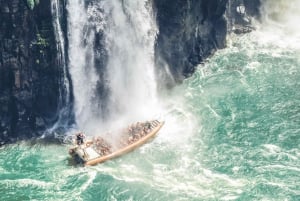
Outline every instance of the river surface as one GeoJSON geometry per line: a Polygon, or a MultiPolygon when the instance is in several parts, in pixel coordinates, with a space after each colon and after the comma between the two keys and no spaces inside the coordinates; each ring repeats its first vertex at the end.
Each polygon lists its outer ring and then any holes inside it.
{"type": "Polygon", "coordinates": [[[159,201],[228,200],[300,200],[300,49],[293,38],[289,41],[283,41],[269,33],[257,31],[243,36],[230,38],[227,49],[219,51],[203,65],[199,66],[197,72],[182,84],[171,91],[161,93],[160,101],[164,109],[160,117],[166,121],[165,126],[154,140],[133,152],[111,161],[91,167],[75,166],[69,163],[68,145],[22,142],[1,147],[0,154],[0,200],[6,201],[15,200],[116,200],[155,200],[159,201]]]}

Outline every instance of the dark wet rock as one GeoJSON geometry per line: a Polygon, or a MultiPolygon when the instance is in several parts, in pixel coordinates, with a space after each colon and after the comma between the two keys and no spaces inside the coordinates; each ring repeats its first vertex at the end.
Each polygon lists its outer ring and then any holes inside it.
{"type": "MultiPolygon", "coordinates": [[[[72,82],[69,74],[63,70],[62,63],[68,67],[68,61],[59,56],[59,52],[62,51],[57,43],[52,22],[51,5],[51,0],[45,0],[33,5],[26,0],[0,0],[0,140],[0,145],[11,141],[38,136],[63,118],[66,124],[72,124],[74,117],[72,112],[73,106],[72,82]],[[69,80],[68,86],[64,82],[64,76],[69,80]],[[69,95],[65,96],[68,91],[69,95]]],[[[249,32],[254,29],[251,21],[255,18],[259,18],[259,12],[260,0],[154,0],[154,9],[159,30],[155,47],[155,60],[161,86],[173,86],[193,74],[197,65],[203,62],[217,50],[226,47],[226,35],[232,32],[238,34],[249,32]]],[[[86,28],[88,34],[94,34],[94,49],[96,69],[99,79],[97,85],[97,97],[103,101],[97,107],[105,113],[109,113],[106,109],[107,101],[109,94],[105,71],[108,59],[103,33],[92,24],[86,28]]],[[[60,0],[61,21],[63,33],[65,40],[65,54],[68,59],[67,21],[66,0],[60,0]]],[[[91,4],[96,0],[88,0],[87,5],[91,4]]],[[[100,20],[97,18],[89,20],[100,20]]]]}
{"type": "Polygon", "coordinates": [[[259,12],[260,0],[191,0],[187,1],[177,0],[154,0],[155,3],[154,8],[156,12],[157,22],[159,28],[159,32],[155,48],[155,58],[158,69],[159,79],[162,85],[173,86],[193,74],[197,65],[202,62],[211,55],[218,49],[226,47],[226,37],[229,32],[240,33],[246,33],[254,29],[251,24],[251,18],[255,16],[259,16],[259,12]]]}
{"type": "Polygon", "coordinates": [[[0,142],[8,142],[40,135],[44,130],[52,125],[57,119],[58,101],[61,72],[60,67],[57,62],[57,56],[56,43],[52,25],[51,0],[43,0],[31,10],[28,6],[26,0],[0,0],[0,78],[0,142]]]}
{"type": "Polygon", "coordinates": [[[226,12],[226,16],[228,20],[228,30],[238,34],[248,33],[255,29],[254,25],[252,23],[254,19],[259,20],[260,18],[260,8],[261,4],[260,0],[229,0],[226,12]]]}

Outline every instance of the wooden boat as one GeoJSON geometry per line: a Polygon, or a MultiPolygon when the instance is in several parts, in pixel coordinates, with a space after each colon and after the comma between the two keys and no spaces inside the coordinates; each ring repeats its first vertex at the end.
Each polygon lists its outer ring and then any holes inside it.
{"type": "Polygon", "coordinates": [[[75,159],[76,159],[85,165],[85,166],[98,164],[122,155],[134,150],[144,144],[156,135],[161,128],[165,123],[157,120],[149,121],[142,123],[138,122],[130,126],[126,129],[121,132],[120,139],[118,142],[113,145],[104,140],[102,137],[95,137],[92,139],[87,141],[81,145],[77,145],[69,150],[70,155],[75,159]]]}

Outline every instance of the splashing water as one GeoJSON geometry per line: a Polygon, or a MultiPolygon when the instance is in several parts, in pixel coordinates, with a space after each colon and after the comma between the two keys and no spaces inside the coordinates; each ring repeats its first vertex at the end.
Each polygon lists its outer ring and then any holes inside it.
{"type": "Polygon", "coordinates": [[[97,114],[93,109],[93,104],[92,99],[95,93],[98,77],[95,69],[94,62],[94,30],[90,28],[91,24],[89,24],[88,17],[85,7],[85,0],[75,0],[73,1],[68,1],[67,8],[69,12],[69,17],[68,21],[69,25],[69,65],[70,73],[72,77],[73,87],[75,102],[74,111],[75,109],[76,120],[79,127],[84,129],[90,126],[89,122],[98,119],[97,114]]]}
{"type": "Polygon", "coordinates": [[[154,74],[154,43],[157,30],[153,17],[152,10],[152,6],[149,1],[123,1],[122,4],[118,1],[103,1],[103,5],[106,17],[106,27],[104,31],[106,36],[109,53],[108,70],[109,68],[108,78],[111,89],[111,95],[109,107],[114,115],[114,120],[118,116],[125,116],[131,120],[136,120],[145,116],[149,115],[156,105],[156,82],[154,74]]]}
{"type": "Polygon", "coordinates": [[[95,132],[99,126],[103,126],[103,119],[99,118],[104,115],[107,124],[107,120],[113,124],[124,121],[127,123],[132,121],[143,120],[153,116],[157,110],[156,80],[154,74],[154,43],[157,30],[152,11],[151,1],[101,1],[86,5],[85,1],[76,0],[68,3],[70,31],[70,46],[69,50],[70,54],[70,69],[74,86],[76,116],[79,127],[90,132],[95,132]],[[108,60],[105,69],[101,71],[107,72],[101,80],[96,71],[97,65],[93,62],[95,59],[95,44],[99,38],[95,38],[95,33],[101,33],[105,41],[105,47],[107,51],[108,60]],[[106,106],[106,111],[97,111],[96,105],[103,100],[97,98],[97,92],[96,88],[99,83],[107,86],[109,92],[104,99],[108,99],[106,106]]]}
{"type": "MultiPolygon", "coordinates": [[[[262,40],[268,43],[269,42],[273,42],[277,40],[278,45],[283,48],[289,48],[287,47],[295,48],[299,47],[300,37],[300,29],[297,25],[300,20],[299,7],[300,9],[300,0],[292,0],[288,2],[281,0],[275,2],[271,0],[264,0],[261,8],[262,18],[263,23],[261,28],[260,26],[260,30],[263,30],[264,38],[266,39],[262,40]]],[[[263,38],[261,35],[260,38],[263,38]]]]}
{"type": "MultiPolygon", "coordinates": [[[[261,29],[255,32],[239,37],[231,37],[231,45],[227,49],[221,50],[196,71],[194,75],[179,86],[164,95],[159,101],[164,109],[164,116],[167,120],[166,125],[152,142],[127,155],[94,167],[80,168],[68,165],[67,147],[55,145],[31,145],[24,143],[3,147],[0,152],[0,200],[166,200],[187,201],[213,200],[299,200],[300,190],[300,142],[299,101],[300,59],[299,55],[300,49],[297,45],[291,46],[283,45],[291,42],[296,36],[284,35],[284,32],[273,32],[273,38],[269,38],[270,34],[269,30],[261,29]]],[[[107,1],[100,5],[112,9],[112,5],[107,1]]],[[[117,46],[111,40],[107,38],[111,46],[117,46]]]]}

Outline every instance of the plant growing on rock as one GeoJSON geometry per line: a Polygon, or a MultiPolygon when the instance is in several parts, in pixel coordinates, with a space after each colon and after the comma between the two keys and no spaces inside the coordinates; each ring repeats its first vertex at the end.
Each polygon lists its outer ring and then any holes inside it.
{"type": "Polygon", "coordinates": [[[44,50],[48,47],[49,47],[49,43],[47,39],[42,37],[41,34],[37,33],[36,36],[36,40],[35,38],[32,42],[31,40],[30,47],[31,48],[35,48],[40,54],[44,56],[45,52],[44,50]]]}
{"type": "Polygon", "coordinates": [[[38,32],[37,37],[37,41],[34,43],[37,45],[44,48],[48,46],[49,44],[45,38],[43,38],[38,32]]]}
{"type": "Polygon", "coordinates": [[[32,10],[33,10],[35,6],[39,4],[39,0],[27,0],[27,6],[32,10]]]}

